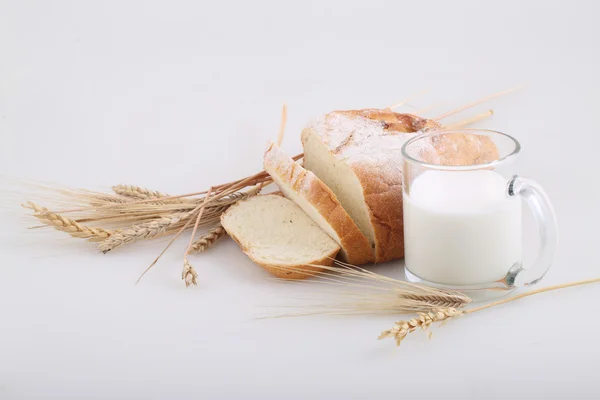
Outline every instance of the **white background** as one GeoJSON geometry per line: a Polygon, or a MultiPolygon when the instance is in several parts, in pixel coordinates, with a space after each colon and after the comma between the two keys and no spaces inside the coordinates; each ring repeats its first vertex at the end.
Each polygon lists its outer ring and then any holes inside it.
{"type": "MultiPolygon", "coordinates": [[[[300,151],[299,132],[309,119],[337,108],[385,107],[425,88],[432,91],[412,103],[416,108],[437,104],[430,117],[502,89],[525,83],[527,88],[460,115],[466,117],[493,107],[495,116],[481,125],[510,133],[522,142],[521,173],[540,180],[553,200],[559,218],[561,241],[556,261],[542,286],[600,275],[598,260],[599,194],[598,118],[600,79],[598,8],[595,1],[336,1],[44,2],[0,0],[0,171],[5,178],[30,178],[101,190],[118,183],[132,183],[176,194],[199,190],[258,171],[266,141],[276,136],[281,106],[286,101],[290,112],[284,147],[290,154],[300,151]]],[[[35,223],[24,216],[14,193],[4,192],[0,256],[0,398],[260,398],[446,398],[450,399],[565,398],[598,398],[599,316],[600,286],[589,286],[541,295],[457,320],[435,330],[431,342],[422,334],[412,334],[398,350],[391,340],[375,341],[380,331],[391,326],[398,316],[332,317],[256,320],[263,305],[279,305],[301,288],[272,281],[264,271],[250,262],[228,238],[194,261],[201,285],[186,290],[180,278],[184,239],[135,287],[135,279],[164,246],[164,242],[146,243],[106,255],[96,253],[94,246],[53,231],[46,235],[24,229],[35,223]]],[[[373,268],[380,273],[398,273],[401,262],[373,268]]]]}

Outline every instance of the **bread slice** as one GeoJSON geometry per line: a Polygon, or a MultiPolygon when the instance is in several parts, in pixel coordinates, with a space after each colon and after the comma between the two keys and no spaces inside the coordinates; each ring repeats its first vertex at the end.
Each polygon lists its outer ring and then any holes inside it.
{"type": "Polygon", "coordinates": [[[332,239],[292,201],[279,195],[270,194],[251,197],[232,206],[221,216],[221,222],[226,231],[240,246],[243,251],[256,263],[275,276],[290,279],[302,279],[323,270],[315,265],[331,266],[340,249],[339,245],[332,239]]]}
{"type": "MultiPolygon", "coordinates": [[[[408,114],[400,114],[387,110],[365,110],[335,111],[325,115],[310,123],[302,132],[302,141],[304,149],[304,167],[311,171],[333,191],[343,206],[375,249],[375,261],[382,262],[404,257],[403,213],[402,208],[402,163],[401,148],[407,140],[424,131],[442,129],[437,122],[408,114]]],[[[475,162],[477,157],[481,157],[482,151],[489,152],[485,158],[497,159],[497,149],[489,139],[480,137],[476,141],[464,139],[469,135],[459,134],[434,143],[424,156],[458,164],[467,164],[475,162]],[[449,156],[450,150],[460,158],[449,156]],[[455,151],[457,145],[461,151],[455,151]]]]}
{"type": "Polygon", "coordinates": [[[335,194],[318,178],[311,172],[305,169],[282,151],[277,145],[271,142],[264,156],[264,168],[271,176],[285,196],[293,201],[332,238],[342,247],[339,256],[342,260],[355,265],[367,264],[374,261],[374,252],[368,240],[361,232],[348,214],[341,205],[335,194]]]}

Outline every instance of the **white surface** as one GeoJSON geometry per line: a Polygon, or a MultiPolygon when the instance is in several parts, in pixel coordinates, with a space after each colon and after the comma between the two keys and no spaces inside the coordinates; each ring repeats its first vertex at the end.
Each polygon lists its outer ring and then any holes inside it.
{"type": "Polygon", "coordinates": [[[405,232],[405,264],[410,272],[427,281],[449,285],[467,285],[490,284],[505,277],[514,265],[522,263],[522,226],[521,199],[507,195],[507,179],[495,171],[485,170],[468,171],[427,171],[419,175],[410,185],[410,194],[404,194],[403,213],[405,232]]]}
{"type": "MultiPolygon", "coordinates": [[[[493,107],[498,113],[483,125],[515,135],[523,145],[521,172],[543,183],[558,213],[561,241],[557,261],[542,285],[598,276],[598,138],[597,118],[600,59],[596,1],[396,2],[369,1],[230,2],[0,2],[0,7],[0,171],[6,175],[48,180],[79,187],[104,188],[117,183],[134,183],[173,193],[202,189],[259,170],[266,140],[276,137],[281,103],[288,102],[290,114],[284,148],[292,154],[300,149],[299,130],[310,118],[333,109],[386,106],[428,87],[432,92],[414,102],[416,108],[444,102],[432,115],[522,82],[528,89],[478,107],[473,113],[493,107]]],[[[581,287],[535,297],[463,318],[436,329],[432,340],[415,333],[397,350],[391,340],[375,340],[397,317],[355,317],[252,320],[260,305],[281,303],[300,288],[273,282],[228,240],[193,261],[200,275],[200,287],[186,290],[180,280],[182,240],[137,287],[133,282],[162,247],[154,242],[106,255],[96,254],[93,247],[58,234],[47,236],[23,229],[32,222],[12,212],[3,219],[0,249],[0,398],[338,398],[429,397],[470,399],[541,398],[598,398],[599,321],[596,315],[600,286],[581,287]]],[[[386,274],[398,269],[399,263],[374,268],[386,274]]]]}

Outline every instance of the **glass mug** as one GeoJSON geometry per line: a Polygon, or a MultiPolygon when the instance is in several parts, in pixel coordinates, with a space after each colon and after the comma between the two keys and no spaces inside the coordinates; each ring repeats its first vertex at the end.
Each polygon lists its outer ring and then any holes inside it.
{"type": "Polygon", "coordinates": [[[477,300],[500,296],[518,287],[534,284],[540,280],[548,270],[554,257],[557,243],[557,229],[554,211],[547,196],[541,187],[531,180],[517,176],[514,170],[514,162],[521,149],[517,140],[503,133],[487,130],[462,129],[458,131],[437,131],[419,135],[406,142],[402,148],[403,164],[403,206],[406,276],[409,281],[467,293],[477,300]],[[522,266],[522,202],[529,207],[539,228],[541,246],[537,259],[528,269],[522,266]]]}

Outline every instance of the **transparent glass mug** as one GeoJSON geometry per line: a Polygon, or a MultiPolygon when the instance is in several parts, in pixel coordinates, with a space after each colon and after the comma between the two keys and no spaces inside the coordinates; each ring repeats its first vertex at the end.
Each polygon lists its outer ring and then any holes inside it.
{"type": "Polygon", "coordinates": [[[422,134],[406,142],[402,149],[403,163],[403,207],[406,275],[408,280],[433,286],[465,292],[477,299],[496,297],[519,287],[536,283],[546,274],[554,257],[557,241],[557,231],[554,211],[547,196],[541,187],[533,181],[516,175],[514,169],[514,162],[521,149],[517,140],[503,133],[487,130],[462,129],[458,131],[439,131],[422,134]],[[536,262],[527,268],[522,265],[522,202],[528,206],[539,228],[540,250],[536,262]]]}

